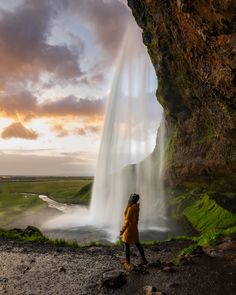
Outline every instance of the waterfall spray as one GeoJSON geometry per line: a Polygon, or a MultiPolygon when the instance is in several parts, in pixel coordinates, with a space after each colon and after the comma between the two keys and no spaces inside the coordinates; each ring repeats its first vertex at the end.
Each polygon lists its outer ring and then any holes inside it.
{"type": "Polygon", "coordinates": [[[156,101],[155,93],[157,85],[156,82],[156,75],[141,37],[141,33],[134,21],[131,21],[128,28],[122,44],[116,67],[116,72],[106,110],[105,120],[99,155],[97,165],[90,209],[90,215],[93,222],[97,226],[104,228],[109,231],[113,239],[118,235],[123,217],[123,212],[127,202],[130,193],[139,193],[141,197],[141,211],[140,222],[141,228],[154,228],[164,226],[165,214],[164,190],[162,177],[164,153],[165,123],[163,119],[159,129],[159,134],[157,142],[156,152],[149,156],[153,150],[155,144],[152,130],[156,130],[160,121],[160,108],[156,101]]]}

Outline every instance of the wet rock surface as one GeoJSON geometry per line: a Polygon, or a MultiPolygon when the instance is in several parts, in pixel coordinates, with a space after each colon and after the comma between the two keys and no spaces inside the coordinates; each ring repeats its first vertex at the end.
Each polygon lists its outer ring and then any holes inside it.
{"type": "MultiPolygon", "coordinates": [[[[236,287],[236,242],[234,237],[225,237],[213,249],[217,254],[216,256],[208,255],[206,249],[200,249],[191,255],[193,263],[181,264],[175,267],[170,261],[180,250],[189,245],[189,241],[171,241],[152,246],[144,247],[149,264],[143,271],[135,270],[139,259],[136,255],[132,255],[132,261],[135,265],[134,270],[130,272],[125,272],[120,263],[120,258],[123,254],[123,247],[119,246],[108,247],[72,248],[34,244],[8,239],[0,238],[0,294],[25,294],[57,294],[61,295],[68,294],[116,294],[120,295],[131,294],[148,294],[148,290],[154,294],[183,295],[226,294],[233,295],[236,287]],[[144,290],[145,285],[150,287],[144,290]]],[[[137,249],[133,248],[134,254],[137,249]]]]}

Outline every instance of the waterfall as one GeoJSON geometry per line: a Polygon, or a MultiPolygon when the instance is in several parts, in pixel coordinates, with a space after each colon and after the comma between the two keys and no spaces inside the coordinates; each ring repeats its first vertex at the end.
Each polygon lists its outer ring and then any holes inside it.
{"type": "Polygon", "coordinates": [[[109,231],[112,238],[116,238],[123,220],[123,213],[130,193],[139,193],[141,206],[140,221],[140,227],[144,229],[158,228],[165,227],[165,199],[163,181],[165,130],[165,123],[164,116],[160,124],[160,107],[156,100],[155,94],[157,86],[156,75],[145,46],[143,45],[141,33],[135,22],[131,20],[122,44],[116,65],[116,70],[110,95],[107,103],[104,126],[95,176],[90,207],[90,217],[93,224],[109,231]],[[158,124],[160,125],[156,144],[154,130],[157,130],[158,124]]]}
{"type": "Polygon", "coordinates": [[[140,216],[139,229],[146,230],[166,231],[166,225],[165,192],[163,184],[165,133],[165,120],[163,114],[161,119],[162,110],[156,100],[156,90],[157,86],[156,75],[145,46],[143,44],[141,32],[134,20],[131,19],[118,56],[115,68],[116,70],[110,95],[107,102],[104,126],[93,187],[92,198],[89,210],[82,206],[72,206],[70,210],[65,213],[46,222],[42,227],[51,232],[57,230],[67,232],[69,236],[73,233],[76,238],[84,233],[92,236],[108,234],[107,238],[113,241],[117,239],[123,220],[123,215],[130,193],[140,193],[140,216]],[[156,131],[159,125],[157,137],[156,131]]]}

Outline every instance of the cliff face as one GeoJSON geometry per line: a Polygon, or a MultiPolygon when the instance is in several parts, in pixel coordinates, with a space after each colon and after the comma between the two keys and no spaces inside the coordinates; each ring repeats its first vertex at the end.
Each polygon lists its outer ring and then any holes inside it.
{"type": "Polygon", "coordinates": [[[168,140],[165,153],[166,163],[165,179],[168,184],[174,187],[183,186],[201,186],[230,191],[235,190],[236,186],[236,55],[236,2],[232,0],[137,0],[128,0],[129,5],[138,24],[143,30],[143,40],[147,48],[157,74],[158,82],[157,98],[164,108],[165,112],[168,140]]]}

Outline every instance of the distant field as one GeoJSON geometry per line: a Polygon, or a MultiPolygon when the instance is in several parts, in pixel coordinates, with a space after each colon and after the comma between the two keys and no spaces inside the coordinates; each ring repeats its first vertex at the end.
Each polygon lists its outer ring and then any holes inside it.
{"type": "Polygon", "coordinates": [[[36,211],[41,209],[47,207],[47,203],[38,198],[38,194],[44,194],[55,201],[70,204],[88,204],[91,196],[92,184],[92,179],[87,178],[75,179],[63,178],[57,179],[36,179],[32,178],[32,180],[26,179],[28,180],[4,180],[4,182],[0,182],[0,226],[3,226],[13,221],[22,215],[31,214],[36,211]],[[21,193],[28,193],[27,197],[21,193]],[[35,195],[29,195],[31,194],[37,194],[35,195]]]}
{"type": "Polygon", "coordinates": [[[0,183],[0,194],[5,195],[5,194],[20,193],[27,193],[44,194],[56,201],[66,203],[75,204],[84,203],[88,203],[91,195],[92,183],[92,179],[52,179],[54,180],[20,181],[16,181],[4,182],[0,183]]]}

